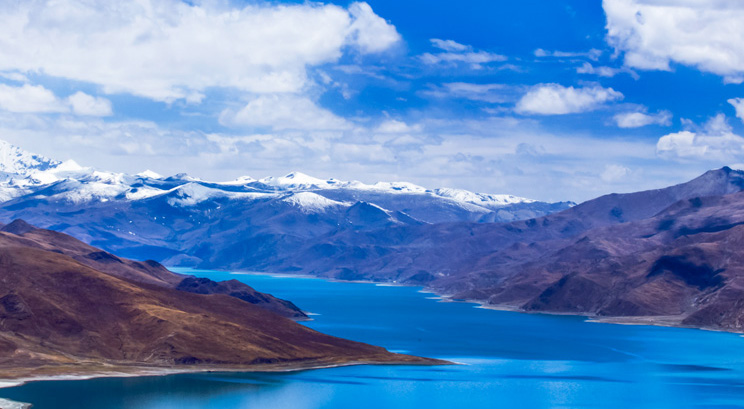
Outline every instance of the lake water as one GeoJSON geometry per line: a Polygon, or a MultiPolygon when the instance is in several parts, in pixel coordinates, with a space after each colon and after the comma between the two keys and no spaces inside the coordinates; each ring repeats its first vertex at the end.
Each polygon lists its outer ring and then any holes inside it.
{"type": "Polygon", "coordinates": [[[63,408],[90,409],[291,408],[545,408],[716,408],[744,407],[744,338],[737,335],[685,329],[589,323],[578,317],[521,314],[475,308],[473,304],[442,302],[416,288],[332,282],[317,279],[190,270],[178,270],[218,280],[237,278],[260,290],[294,301],[299,307],[316,314],[306,325],[326,333],[383,346],[391,350],[457,361],[465,365],[430,367],[394,366],[358,366],[286,373],[213,373],[131,378],[107,378],[79,381],[36,382],[0,391],[0,396],[34,404],[34,409],[63,408]]]}

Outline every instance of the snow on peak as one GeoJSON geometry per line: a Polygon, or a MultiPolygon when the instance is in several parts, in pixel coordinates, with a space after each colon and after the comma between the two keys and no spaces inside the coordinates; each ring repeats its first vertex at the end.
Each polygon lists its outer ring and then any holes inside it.
{"type": "Polygon", "coordinates": [[[466,190],[449,188],[439,188],[434,191],[434,194],[441,197],[448,198],[458,201],[487,207],[499,206],[503,206],[520,203],[534,203],[534,200],[524,198],[511,195],[499,195],[476,193],[471,192],[466,190]]]}
{"type": "Polygon", "coordinates": [[[319,179],[300,172],[292,172],[283,177],[269,177],[261,179],[259,182],[266,185],[286,189],[300,189],[323,188],[333,187],[339,182],[333,179],[327,180],[319,179]]]}
{"type": "Polygon", "coordinates": [[[163,176],[149,169],[142,172],[136,174],[135,176],[142,178],[156,179],[160,179],[164,177],[163,176]]]}
{"type": "Polygon", "coordinates": [[[216,184],[231,186],[238,186],[245,185],[256,182],[256,180],[249,176],[241,176],[232,181],[222,182],[216,184]]]}
{"type": "Polygon", "coordinates": [[[65,172],[76,172],[88,170],[91,168],[87,168],[80,165],[74,160],[71,159],[66,161],[62,162],[54,168],[56,171],[65,172]]]}
{"type": "Polygon", "coordinates": [[[328,208],[332,207],[349,206],[349,204],[332,200],[311,192],[297,192],[299,193],[294,193],[284,198],[283,201],[287,202],[300,208],[304,211],[310,213],[315,213],[324,211],[328,208]]]}
{"type": "Polygon", "coordinates": [[[374,188],[372,189],[392,192],[405,193],[426,193],[429,191],[425,188],[408,182],[378,182],[371,186],[374,188]]]}
{"type": "Polygon", "coordinates": [[[292,172],[282,177],[268,177],[258,180],[245,176],[229,182],[207,183],[183,173],[165,178],[158,173],[148,170],[132,176],[121,173],[104,172],[81,166],[72,160],[60,162],[27,152],[5,141],[0,140],[0,202],[31,193],[51,184],[63,182],[56,197],[75,202],[95,200],[104,201],[120,197],[130,200],[140,200],[174,192],[169,201],[182,206],[194,205],[212,198],[253,199],[260,197],[284,197],[285,201],[309,212],[318,212],[333,206],[349,206],[348,203],[331,200],[312,192],[337,189],[378,194],[422,195],[453,202],[471,211],[486,212],[519,203],[532,203],[536,201],[510,195],[498,195],[475,193],[460,189],[441,188],[432,190],[409,182],[378,182],[370,185],[357,181],[350,182],[334,179],[319,179],[300,172],[292,172]],[[160,182],[169,182],[165,186],[160,182]]]}
{"type": "Polygon", "coordinates": [[[65,179],[83,179],[100,172],[96,172],[89,168],[83,167],[73,160],[67,160],[67,161],[59,163],[55,166],[48,169],[36,171],[32,172],[29,176],[34,182],[41,184],[50,184],[65,179]]]}
{"type": "Polygon", "coordinates": [[[28,175],[33,172],[46,170],[58,165],[60,162],[49,159],[40,155],[33,154],[23,150],[5,141],[0,140],[0,172],[3,172],[22,175],[28,175]]]}
{"type": "MultiPolygon", "coordinates": [[[[190,206],[195,205],[213,198],[246,199],[256,199],[273,196],[268,193],[246,192],[232,192],[206,186],[196,182],[189,182],[166,192],[172,192],[176,195],[168,199],[168,203],[172,206],[190,206]]],[[[155,194],[153,194],[145,197],[151,197],[155,194]]]]}

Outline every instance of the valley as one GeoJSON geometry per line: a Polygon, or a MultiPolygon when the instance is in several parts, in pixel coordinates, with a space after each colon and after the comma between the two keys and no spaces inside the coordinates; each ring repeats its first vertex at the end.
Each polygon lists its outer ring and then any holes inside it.
{"type": "MultiPolygon", "coordinates": [[[[523,311],[584,314],[601,319],[637,319],[645,323],[664,316],[663,324],[736,331],[744,330],[744,310],[740,303],[744,273],[737,249],[741,241],[743,172],[726,168],[713,170],[687,183],[655,190],[603,196],[577,205],[569,202],[549,204],[512,196],[480,194],[444,189],[430,190],[403,182],[370,184],[317,179],[297,173],[282,178],[242,179],[225,183],[206,182],[183,175],[164,177],[147,172],[133,176],[96,171],[73,164],[46,159],[13,148],[5,160],[3,185],[8,199],[0,205],[0,217],[9,221],[18,218],[49,229],[61,231],[116,254],[140,260],[151,259],[173,266],[310,275],[341,280],[384,282],[422,286],[449,297],[480,302],[489,307],[523,311]]],[[[235,292],[233,287],[193,281],[180,286],[195,292],[235,292]]]]}

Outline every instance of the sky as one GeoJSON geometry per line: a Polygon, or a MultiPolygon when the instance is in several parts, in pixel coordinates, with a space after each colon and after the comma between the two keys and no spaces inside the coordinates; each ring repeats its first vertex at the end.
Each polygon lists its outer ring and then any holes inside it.
{"type": "Polygon", "coordinates": [[[744,166],[744,3],[739,0],[532,0],[512,1],[490,0],[383,0],[318,2],[230,0],[11,0],[0,2],[0,138],[27,150],[103,170],[134,173],[148,169],[166,175],[184,172],[208,180],[229,180],[246,175],[258,178],[298,171],[318,177],[366,181],[408,181],[428,187],[451,187],[486,193],[506,193],[542,200],[586,200],[606,193],[635,191],[684,182],[712,168],[744,166]]]}

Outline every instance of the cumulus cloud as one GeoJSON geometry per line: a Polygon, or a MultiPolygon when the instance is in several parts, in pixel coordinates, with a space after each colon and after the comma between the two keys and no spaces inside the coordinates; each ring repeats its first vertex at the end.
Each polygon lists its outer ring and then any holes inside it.
{"type": "Polygon", "coordinates": [[[623,128],[636,128],[651,125],[659,125],[666,126],[671,125],[672,114],[667,111],[662,111],[655,114],[648,114],[640,111],[638,112],[631,112],[619,113],[614,116],[613,119],[618,127],[623,128]]]}
{"type": "Polygon", "coordinates": [[[741,23],[744,19],[744,2],[736,0],[721,0],[717,1],[699,0],[669,1],[655,0],[604,0],[603,5],[607,18],[607,41],[618,51],[624,53],[624,61],[627,66],[640,69],[653,70],[670,70],[670,62],[696,67],[703,71],[713,73],[724,77],[725,81],[740,83],[744,77],[744,27],[741,23]]]}
{"type": "Polygon", "coordinates": [[[347,8],[310,2],[297,5],[281,5],[262,3],[233,6],[231,2],[196,2],[192,4],[176,0],[118,0],[115,6],[105,0],[40,0],[25,2],[0,2],[0,37],[14,40],[0,42],[0,71],[41,72],[52,76],[98,84],[108,93],[124,92],[169,102],[180,99],[199,102],[208,87],[227,87],[255,93],[298,92],[308,85],[307,67],[337,61],[346,49],[368,54],[384,51],[399,41],[400,37],[394,27],[376,15],[367,3],[353,3],[347,8]]]}
{"type": "Polygon", "coordinates": [[[40,85],[26,84],[16,87],[0,83],[0,110],[16,113],[72,113],[85,116],[107,116],[112,114],[111,102],[105,98],[95,97],[79,91],[65,99],[60,99],[50,90],[40,85]]]}
{"type": "Polygon", "coordinates": [[[502,62],[507,60],[507,57],[502,55],[484,51],[476,51],[470,46],[461,44],[452,40],[430,39],[431,45],[443,51],[436,53],[425,53],[420,56],[420,60],[426,64],[431,65],[437,65],[441,64],[454,65],[461,63],[469,65],[472,69],[480,69],[484,65],[496,62],[502,62]]]}
{"type": "Polygon", "coordinates": [[[697,127],[686,121],[688,129],[675,133],[666,134],[657,141],[657,154],[662,157],[673,159],[700,159],[725,161],[729,162],[741,159],[744,154],[744,138],[735,134],[722,113],[712,118],[701,127],[697,127]]]}
{"type": "Polygon", "coordinates": [[[343,130],[351,128],[351,124],[344,119],[317,105],[307,97],[290,94],[261,95],[247,103],[244,107],[237,111],[226,109],[220,114],[220,123],[226,126],[254,128],[269,128],[273,130],[343,130]]]}
{"type": "Polygon", "coordinates": [[[735,108],[736,116],[743,121],[744,121],[744,98],[733,98],[726,101],[730,104],[735,108]]]}
{"type": "Polygon", "coordinates": [[[68,108],[65,103],[57,98],[53,92],[41,86],[37,85],[24,84],[23,86],[16,87],[0,84],[0,109],[17,113],[43,113],[66,112],[68,108]]]}
{"type": "Polygon", "coordinates": [[[384,51],[394,44],[401,40],[401,38],[394,26],[385,21],[384,19],[375,14],[371,7],[366,3],[361,2],[351,3],[348,10],[352,18],[352,23],[349,29],[352,42],[364,53],[375,53],[384,51]]]}
{"type": "Polygon", "coordinates": [[[555,115],[578,113],[594,110],[606,103],[623,99],[623,94],[610,88],[604,88],[597,85],[589,87],[575,88],[571,86],[567,87],[557,84],[540,84],[531,88],[517,103],[515,108],[516,112],[524,114],[555,115]]]}
{"type": "Polygon", "coordinates": [[[74,113],[79,115],[92,116],[107,116],[112,115],[112,107],[111,102],[107,99],[99,97],[95,97],[79,91],[67,98],[74,113]]]}

